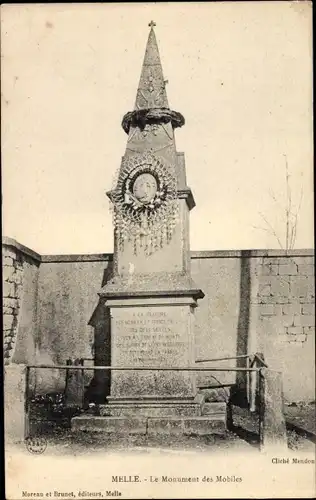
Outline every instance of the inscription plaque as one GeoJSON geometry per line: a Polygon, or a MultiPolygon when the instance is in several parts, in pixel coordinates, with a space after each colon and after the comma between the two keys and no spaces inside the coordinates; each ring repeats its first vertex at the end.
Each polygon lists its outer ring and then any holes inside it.
{"type": "MultiPolygon", "coordinates": [[[[188,307],[174,306],[168,308],[156,307],[119,308],[112,312],[112,364],[117,366],[146,367],[167,366],[165,367],[190,366],[192,359],[192,348],[190,323],[192,314],[188,307]]],[[[154,371],[112,372],[112,384],[111,395],[128,396],[132,395],[161,396],[187,396],[192,390],[192,374],[185,372],[162,372],[154,371]]]]}

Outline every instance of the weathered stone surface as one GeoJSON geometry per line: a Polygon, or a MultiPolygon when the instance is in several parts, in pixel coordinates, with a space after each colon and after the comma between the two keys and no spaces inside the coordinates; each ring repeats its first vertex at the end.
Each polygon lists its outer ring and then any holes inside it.
{"type": "Polygon", "coordinates": [[[25,386],[25,366],[12,364],[5,367],[4,374],[4,409],[5,431],[5,439],[7,443],[13,442],[18,444],[24,440],[24,408],[25,386]]]}
{"type": "Polygon", "coordinates": [[[304,334],[308,334],[315,335],[315,328],[314,326],[312,327],[303,327],[304,334]]]}
{"type": "Polygon", "coordinates": [[[144,403],[130,402],[130,404],[120,404],[116,403],[112,404],[108,404],[100,407],[100,416],[106,416],[145,417],[160,417],[201,416],[201,405],[196,403],[170,404],[164,403],[148,404],[144,403]]]}
{"type": "Polygon", "coordinates": [[[3,280],[5,281],[9,281],[11,278],[14,272],[14,268],[10,266],[3,266],[3,280]]]}
{"type": "Polygon", "coordinates": [[[270,283],[266,283],[264,284],[259,284],[258,291],[258,295],[263,296],[270,296],[271,294],[271,285],[270,283]]]}
{"type": "Polygon", "coordinates": [[[7,266],[11,266],[13,267],[15,256],[15,255],[13,256],[5,255],[3,259],[4,265],[7,266]]]}
{"type": "Polygon", "coordinates": [[[12,248],[7,246],[3,246],[2,249],[2,254],[4,258],[10,258],[15,261],[17,253],[15,249],[12,248]]]}
{"type": "Polygon", "coordinates": [[[299,297],[314,296],[314,284],[313,280],[307,277],[303,277],[299,276],[297,277],[291,277],[290,286],[291,295],[294,296],[299,297]]]}
{"type": "Polygon", "coordinates": [[[277,315],[281,314],[282,308],[282,306],[278,305],[268,304],[264,304],[266,305],[261,305],[260,310],[261,315],[265,315],[270,316],[277,315]]]}
{"type": "MultiPolygon", "coordinates": [[[[84,376],[83,371],[79,370],[73,370],[69,369],[65,390],[65,403],[67,407],[83,407],[84,389],[84,376]]],[[[77,359],[73,362],[76,366],[80,366],[80,361],[81,360],[77,359]]]]}
{"type": "Polygon", "coordinates": [[[315,315],[299,315],[294,317],[294,326],[315,326],[315,315]]]}
{"type": "Polygon", "coordinates": [[[280,263],[279,267],[279,271],[278,274],[281,275],[297,275],[298,269],[297,265],[293,262],[288,262],[290,263],[280,263]]]}
{"type": "Polygon", "coordinates": [[[226,415],[217,415],[213,416],[207,416],[198,418],[184,419],[184,435],[203,435],[220,434],[224,435],[227,429],[226,426],[226,415]]]}
{"type": "Polygon", "coordinates": [[[288,334],[295,335],[299,335],[303,333],[303,328],[298,326],[293,326],[295,327],[288,327],[286,330],[288,334]]]}
{"type": "Polygon", "coordinates": [[[10,329],[12,325],[13,319],[12,315],[4,314],[3,317],[3,325],[4,329],[10,329]]]}
{"type": "Polygon", "coordinates": [[[16,297],[16,292],[14,283],[4,282],[3,285],[3,292],[4,296],[8,297],[12,297],[12,298],[16,297]]]}
{"type": "Polygon", "coordinates": [[[9,297],[4,297],[3,301],[3,305],[4,307],[13,308],[17,308],[19,307],[19,303],[18,299],[9,297]]]}
{"type": "Polygon", "coordinates": [[[222,415],[226,415],[227,407],[227,406],[226,402],[212,402],[210,403],[204,403],[203,408],[202,414],[203,416],[212,415],[218,415],[218,414],[222,415]]]}
{"type": "Polygon", "coordinates": [[[286,315],[297,315],[301,314],[301,304],[299,303],[290,303],[292,304],[287,304],[283,305],[282,310],[283,314],[286,315]]]}
{"type": "Polygon", "coordinates": [[[298,267],[298,273],[301,275],[313,276],[315,272],[315,266],[312,264],[299,264],[298,267]]]}
{"type": "Polygon", "coordinates": [[[300,307],[302,307],[302,314],[305,315],[315,315],[315,304],[304,304],[300,307]]]}
{"type": "MultiPolygon", "coordinates": [[[[190,307],[170,303],[170,307],[166,306],[160,307],[111,307],[112,323],[112,366],[151,367],[160,367],[192,366],[194,359],[193,349],[192,314],[190,307]]],[[[118,398],[125,396],[130,398],[143,396],[188,397],[194,397],[196,392],[193,373],[169,371],[149,371],[116,371],[112,373],[111,390],[111,397],[118,398]]]]}
{"type": "Polygon", "coordinates": [[[263,403],[261,417],[261,444],[264,449],[270,448],[283,449],[287,449],[287,440],[286,427],[284,415],[284,406],[282,380],[282,374],[276,371],[265,369],[263,369],[261,379],[261,392],[260,392],[263,403]]]}
{"type": "Polygon", "coordinates": [[[213,416],[197,417],[193,418],[189,417],[175,418],[148,418],[148,435],[166,434],[169,435],[202,435],[225,434],[226,430],[226,417],[217,415],[218,416],[213,416]]]}
{"type": "Polygon", "coordinates": [[[95,432],[114,433],[118,435],[141,434],[146,435],[147,419],[143,418],[109,417],[94,416],[88,415],[90,416],[84,416],[74,417],[71,423],[73,431],[86,431],[95,432]]]}
{"type": "Polygon", "coordinates": [[[262,266],[258,266],[258,274],[264,276],[273,275],[277,275],[278,273],[278,269],[279,269],[278,265],[274,264],[263,264],[262,266]]]}
{"type": "Polygon", "coordinates": [[[175,418],[169,417],[171,418],[152,418],[148,419],[148,423],[147,430],[148,435],[166,434],[169,435],[180,435],[184,434],[184,420],[181,418],[175,418]]]}

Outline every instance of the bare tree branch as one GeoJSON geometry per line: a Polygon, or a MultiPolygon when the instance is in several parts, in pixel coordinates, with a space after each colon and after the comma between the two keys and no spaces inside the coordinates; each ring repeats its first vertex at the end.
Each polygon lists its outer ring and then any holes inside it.
{"type": "Polygon", "coordinates": [[[270,230],[267,229],[259,226],[252,225],[253,228],[256,229],[264,231],[270,233],[270,230]]]}
{"type": "MultiPolygon", "coordinates": [[[[269,194],[272,199],[281,209],[282,215],[282,219],[285,220],[286,229],[285,233],[285,248],[286,252],[294,247],[296,239],[298,220],[303,194],[303,187],[301,186],[300,198],[299,203],[297,208],[293,205],[292,190],[290,184],[290,176],[287,155],[283,154],[285,158],[285,170],[286,192],[286,207],[282,206],[272,189],[269,187],[269,194]]],[[[257,229],[263,230],[273,235],[276,239],[281,249],[284,249],[281,240],[273,227],[263,214],[259,212],[260,217],[263,219],[267,228],[251,226],[257,229]]]]}
{"type": "Polygon", "coordinates": [[[289,246],[289,236],[290,226],[289,213],[291,209],[291,195],[289,183],[288,163],[286,154],[285,156],[286,184],[286,250],[288,250],[289,246]]]}
{"type": "Polygon", "coordinates": [[[303,193],[303,187],[301,186],[300,194],[300,198],[299,203],[297,210],[295,214],[293,214],[294,218],[292,235],[290,243],[290,248],[293,249],[295,244],[296,239],[297,225],[298,221],[298,217],[300,210],[302,201],[303,193]]]}
{"type": "Polygon", "coordinates": [[[281,248],[282,250],[283,248],[283,246],[277,234],[272,226],[260,211],[259,214],[270,229],[271,233],[274,235],[278,242],[281,248]]]}

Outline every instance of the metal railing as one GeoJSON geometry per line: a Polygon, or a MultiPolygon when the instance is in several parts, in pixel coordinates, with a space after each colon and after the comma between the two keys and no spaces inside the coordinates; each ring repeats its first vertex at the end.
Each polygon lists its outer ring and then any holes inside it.
{"type": "MultiPolygon", "coordinates": [[[[250,354],[237,356],[217,358],[202,360],[197,360],[195,363],[224,361],[245,358],[247,363],[247,367],[226,367],[210,366],[206,367],[196,366],[184,366],[180,367],[160,366],[141,366],[137,367],[125,366],[84,366],[83,359],[75,361],[78,364],[70,364],[68,359],[67,364],[55,365],[43,364],[37,365],[35,364],[26,366],[25,389],[25,438],[29,436],[30,385],[30,371],[33,369],[41,369],[62,370],[66,370],[66,387],[67,385],[67,375],[70,371],[74,372],[78,370],[82,372],[82,376],[86,371],[111,371],[133,371],[184,372],[243,372],[247,374],[247,386],[246,388],[249,408],[250,412],[258,412],[259,416],[259,442],[261,446],[264,444],[266,431],[265,422],[265,410],[266,388],[265,379],[268,368],[261,353],[250,354]]],[[[84,385],[84,378],[83,375],[81,379],[82,389],[82,403],[83,405],[84,385]]]]}

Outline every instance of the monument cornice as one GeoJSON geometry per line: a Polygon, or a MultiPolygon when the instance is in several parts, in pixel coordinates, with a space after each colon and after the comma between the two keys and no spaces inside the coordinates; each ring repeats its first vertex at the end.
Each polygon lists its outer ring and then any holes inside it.
{"type": "Polygon", "coordinates": [[[136,110],[128,112],[124,115],[122,122],[122,127],[124,131],[128,134],[131,126],[134,127],[138,127],[142,130],[145,128],[146,124],[156,124],[163,123],[165,124],[171,122],[173,128],[177,128],[181,127],[185,124],[185,120],[182,114],[164,107],[157,107],[153,108],[149,108],[136,110]]]}
{"type": "Polygon", "coordinates": [[[101,299],[114,299],[145,298],[160,298],[187,297],[192,298],[196,300],[204,298],[205,295],[201,289],[190,289],[186,290],[166,290],[136,291],[102,291],[98,293],[101,299]]]}

